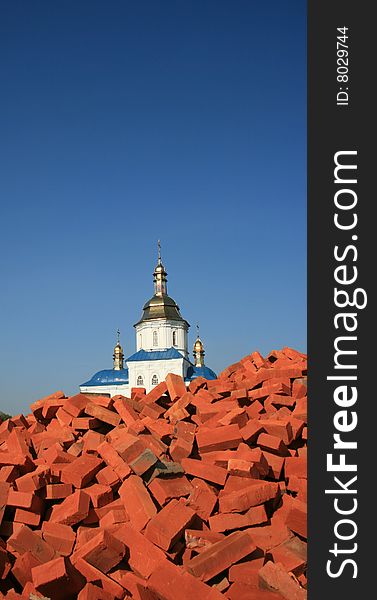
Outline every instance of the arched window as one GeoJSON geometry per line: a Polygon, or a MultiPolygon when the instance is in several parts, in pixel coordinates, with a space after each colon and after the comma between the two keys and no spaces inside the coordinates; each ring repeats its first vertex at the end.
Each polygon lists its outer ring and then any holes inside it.
{"type": "Polygon", "coordinates": [[[178,331],[174,330],[172,336],[173,342],[173,346],[176,346],[177,344],[177,332],[178,331]]]}
{"type": "Polygon", "coordinates": [[[158,377],[155,373],[152,378],[152,386],[155,386],[159,383],[158,378],[158,377]]]}
{"type": "Polygon", "coordinates": [[[142,347],[142,334],[139,334],[139,346],[142,347]]]}
{"type": "Polygon", "coordinates": [[[156,330],[154,331],[153,332],[153,346],[158,346],[158,334],[156,330]]]}
{"type": "Polygon", "coordinates": [[[137,385],[139,386],[143,386],[143,378],[140,374],[137,379],[137,385]]]}

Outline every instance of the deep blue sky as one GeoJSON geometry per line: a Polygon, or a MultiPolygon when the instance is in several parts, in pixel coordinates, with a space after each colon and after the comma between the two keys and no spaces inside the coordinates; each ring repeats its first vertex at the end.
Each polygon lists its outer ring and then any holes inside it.
{"type": "Polygon", "coordinates": [[[260,2],[256,0],[128,0],[92,1],[8,0],[0,3],[0,196],[1,200],[0,271],[0,409],[14,413],[26,411],[31,401],[61,388],[70,395],[97,370],[111,367],[115,332],[119,326],[126,355],[134,352],[134,323],[139,319],[143,303],[152,295],[152,274],[156,259],[156,240],[161,237],[163,258],[169,276],[168,289],[191,324],[190,347],[194,339],[196,321],[200,322],[207,364],[217,371],[257,348],[263,353],[287,345],[306,350],[306,3],[301,0],[260,2]]]}

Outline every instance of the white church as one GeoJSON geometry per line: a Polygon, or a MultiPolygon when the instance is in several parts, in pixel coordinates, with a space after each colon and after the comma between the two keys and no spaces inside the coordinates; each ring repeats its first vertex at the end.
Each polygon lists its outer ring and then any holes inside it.
{"type": "Polygon", "coordinates": [[[198,334],[193,350],[194,362],[190,362],[188,348],[188,332],[190,325],[181,315],[177,304],[167,293],[167,274],[161,260],[160,243],[158,243],[158,260],[154,273],[154,296],[144,304],[141,319],[134,325],[136,333],[136,352],[126,359],[119,341],[119,333],[113,356],[113,369],[102,370],[94,374],[92,378],[80,386],[80,392],[87,394],[97,394],[113,396],[119,394],[130,396],[132,387],[140,387],[145,388],[147,393],[165,378],[168,373],[174,373],[182,376],[187,384],[197,377],[202,376],[208,379],[216,379],[217,375],[211,369],[204,365],[204,346],[198,334]]]}

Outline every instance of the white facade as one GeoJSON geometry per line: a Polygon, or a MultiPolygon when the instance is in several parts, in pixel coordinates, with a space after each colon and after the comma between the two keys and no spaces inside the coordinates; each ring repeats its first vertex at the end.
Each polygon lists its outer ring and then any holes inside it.
{"type": "Polygon", "coordinates": [[[189,364],[184,358],[180,359],[155,360],[135,361],[127,362],[129,373],[129,388],[136,387],[145,387],[147,394],[156,385],[162,381],[164,381],[168,373],[174,373],[185,378],[189,364]]]}
{"type": "Polygon", "coordinates": [[[122,395],[128,397],[131,395],[131,390],[128,384],[117,385],[113,384],[106,385],[94,386],[90,386],[80,385],[80,393],[87,394],[105,395],[105,396],[109,395],[111,397],[118,395],[122,395]]]}
{"type": "Polygon", "coordinates": [[[151,351],[162,350],[173,347],[177,349],[185,358],[188,358],[187,324],[183,321],[175,321],[161,318],[148,321],[142,321],[135,326],[136,332],[136,343],[137,351],[142,350],[151,351]]]}

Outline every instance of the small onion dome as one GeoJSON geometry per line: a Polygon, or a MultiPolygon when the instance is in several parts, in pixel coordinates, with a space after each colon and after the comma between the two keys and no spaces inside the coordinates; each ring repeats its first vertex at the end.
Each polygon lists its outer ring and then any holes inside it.
{"type": "Polygon", "coordinates": [[[195,342],[194,345],[194,353],[199,352],[203,352],[204,349],[203,344],[199,337],[198,337],[195,342]]]}
{"type": "Polygon", "coordinates": [[[123,350],[121,346],[119,341],[118,341],[114,348],[114,354],[120,356],[118,355],[123,355],[123,350]]]}
{"type": "Polygon", "coordinates": [[[156,266],[154,272],[155,274],[160,273],[164,273],[166,275],[165,269],[162,263],[159,262],[156,266]]]}

